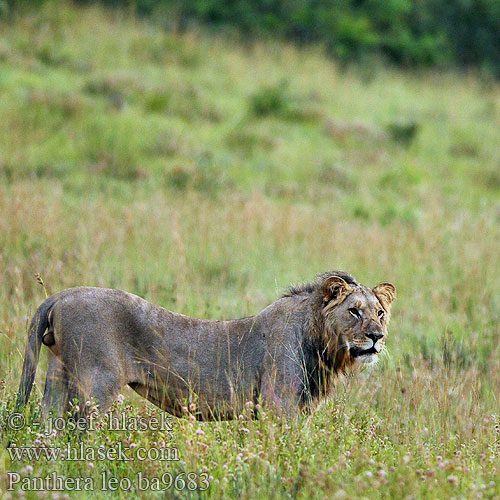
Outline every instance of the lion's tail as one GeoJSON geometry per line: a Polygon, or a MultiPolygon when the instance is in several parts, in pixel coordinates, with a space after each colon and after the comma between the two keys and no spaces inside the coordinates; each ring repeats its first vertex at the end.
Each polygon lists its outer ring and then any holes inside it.
{"type": "Polygon", "coordinates": [[[35,313],[30,324],[28,341],[25,350],[24,360],[22,374],[16,404],[17,408],[24,406],[27,404],[33,385],[36,372],[43,335],[48,326],[48,316],[50,311],[56,300],[57,299],[53,296],[45,300],[39,307],[35,313]]]}

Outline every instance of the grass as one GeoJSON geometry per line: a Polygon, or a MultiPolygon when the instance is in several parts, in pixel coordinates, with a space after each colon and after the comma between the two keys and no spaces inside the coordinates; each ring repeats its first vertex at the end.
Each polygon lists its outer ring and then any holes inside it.
{"type": "MultiPolygon", "coordinates": [[[[229,38],[190,31],[184,34],[167,33],[124,12],[55,2],[0,22],[0,355],[0,419],[4,425],[19,381],[27,322],[45,294],[34,275],[39,272],[51,293],[77,284],[123,288],[176,312],[207,318],[231,318],[253,314],[277,298],[289,283],[311,279],[316,273],[330,269],[347,269],[366,285],[391,280],[398,290],[388,341],[390,356],[372,371],[342,384],[313,414],[289,422],[265,411],[261,419],[206,424],[172,418],[173,432],[89,432],[85,444],[95,447],[117,441],[151,448],[173,443],[179,448],[180,462],[141,461],[21,462],[9,460],[8,443],[62,445],[76,438],[69,431],[43,439],[32,427],[23,431],[1,430],[0,470],[20,472],[23,477],[44,476],[54,471],[68,477],[88,476],[99,482],[103,471],[120,477],[161,476],[165,471],[208,473],[211,485],[207,491],[167,490],[167,498],[500,498],[500,331],[500,255],[497,248],[500,235],[500,85],[471,76],[382,70],[369,76],[355,69],[341,70],[316,47],[299,49],[277,42],[258,42],[246,47],[229,38]]],[[[127,392],[118,407],[135,416],[155,410],[127,392]]],[[[43,357],[27,418],[30,425],[37,417],[45,364],[43,357]]],[[[96,491],[93,496],[128,496],[126,492],[96,491]]],[[[137,497],[165,496],[150,490],[133,494],[137,497]]],[[[85,492],[68,492],[71,498],[85,497],[85,492]]],[[[7,489],[6,476],[2,474],[0,490],[7,489]]],[[[26,498],[38,498],[38,492],[26,492],[26,498]]]]}

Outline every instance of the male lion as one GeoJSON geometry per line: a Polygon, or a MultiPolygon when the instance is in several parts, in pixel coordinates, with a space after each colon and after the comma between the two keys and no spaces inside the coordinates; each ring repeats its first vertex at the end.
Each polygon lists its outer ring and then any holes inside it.
{"type": "MultiPolygon", "coordinates": [[[[235,418],[248,400],[276,406],[288,415],[326,395],[336,377],[364,363],[373,363],[385,344],[391,304],[395,297],[395,287],[389,283],[381,283],[372,289],[359,284],[348,273],[335,271],[318,275],[312,283],[290,289],[285,295],[253,317],[227,321],[214,321],[192,318],[166,310],[128,292],[113,289],[82,287],[67,289],[45,300],[37,310],[31,322],[18,398],[19,407],[27,403],[33,384],[41,343],[47,345],[49,358],[42,406],[45,417],[52,407],[60,414],[75,397],[82,402],[94,397],[103,412],[108,408],[126,384],[156,405],[174,415],[181,416],[186,403],[196,402],[196,417],[201,420],[235,418]]],[[[86,404],[80,404],[79,416],[85,416],[86,404]]]]}

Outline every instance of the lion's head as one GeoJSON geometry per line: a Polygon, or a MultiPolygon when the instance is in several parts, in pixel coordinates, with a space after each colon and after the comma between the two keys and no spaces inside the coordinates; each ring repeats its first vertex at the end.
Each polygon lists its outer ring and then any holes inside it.
{"type": "Polygon", "coordinates": [[[328,348],[333,353],[342,358],[342,364],[370,363],[377,362],[379,353],[384,349],[387,335],[387,328],[390,317],[390,307],[396,296],[395,286],[385,281],[370,289],[358,283],[348,273],[336,272],[320,276],[322,300],[322,311],[328,348]]]}

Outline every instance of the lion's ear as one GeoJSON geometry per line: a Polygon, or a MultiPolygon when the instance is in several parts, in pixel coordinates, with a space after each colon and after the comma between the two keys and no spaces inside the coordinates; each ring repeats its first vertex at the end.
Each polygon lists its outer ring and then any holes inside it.
{"type": "Polygon", "coordinates": [[[346,296],[350,294],[354,289],[342,278],[338,276],[332,276],[325,280],[323,287],[323,298],[324,302],[330,302],[334,300],[338,303],[342,302],[346,296]]]}
{"type": "Polygon", "coordinates": [[[386,282],[382,282],[374,287],[372,290],[382,304],[385,309],[389,310],[391,303],[395,300],[396,296],[396,290],[394,285],[390,283],[386,282]]]}

